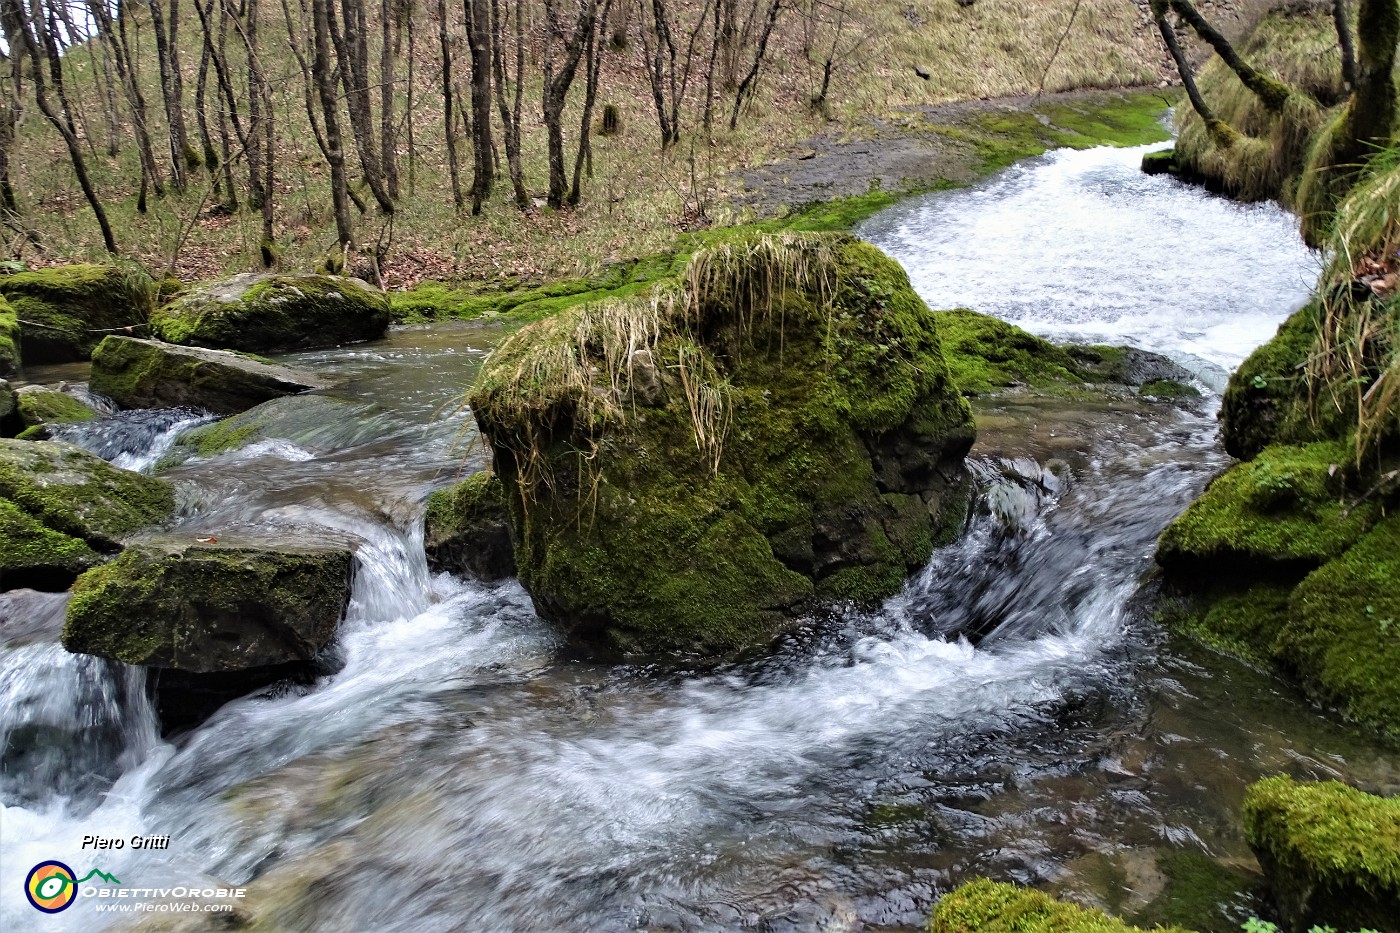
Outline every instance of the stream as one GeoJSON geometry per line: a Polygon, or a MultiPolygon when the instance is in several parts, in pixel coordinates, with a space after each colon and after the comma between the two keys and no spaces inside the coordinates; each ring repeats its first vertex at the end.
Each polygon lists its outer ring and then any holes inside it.
{"type": "MultiPolygon", "coordinates": [[[[286,358],[343,381],[333,394],[353,404],[343,419],[295,426],[288,436],[160,471],[180,488],[178,534],[352,540],[358,556],[351,604],[335,648],[335,673],[231,702],[195,730],[162,738],[139,669],[64,652],[57,642],[66,596],[18,591],[0,596],[0,927],[8,931],[105,929],[92,903],[45,917],[23,900],[25,872],[47,858],[118,875],[126,886],[249,885],[249,907],[276,904],[277,929],[330,931],[917,930],[939,894],[979,874],[1030,884],[1126,915],[1160,910],[1174,853],[1204,855],[1226,870],[1251,868],[1237,813],[1246,784],[1269,773],[1332,777],[1400,790],[1400,768],[1387,752],[1318,715],[1277,681],[1165,635],[1153,618],[1150,556],[1159,533],[1228,461],[1217,440],[1213,395],[1194,408],[1127,399],[1071,403],[1011,394],[977,402],[979,440],[970,460],[981,494],[968,531],[876,613],[842,612],[810,622],[763,658],[694,670],[591,664],[560,644],[515,582],[490,587],[429,573],[422,552],[422,507],[428,492],[485,464],[460,396],[500,331],[461,324],[395,330],[386,341],[286,358]],[[86,834],[170,836],[168,850],[81,851],[86,834]]],[[[1143,149],[1051,152],[972,188],[914,198],[873,218],[858,232],[899,260],[931,307],[971,306],[1051,337],[1134,344],[1173,356],[1212,389],[1302,301],[1318,267],[1287,215],[1271,205],[1240,206],[1136,170],[1143,149]]],[[[151,470],[199,413],[123,413],[66,435],[126,467],[151,470]]],[[[1237,923],[1259,909],[1245,894],[1226,911],[1237,923]]]]}

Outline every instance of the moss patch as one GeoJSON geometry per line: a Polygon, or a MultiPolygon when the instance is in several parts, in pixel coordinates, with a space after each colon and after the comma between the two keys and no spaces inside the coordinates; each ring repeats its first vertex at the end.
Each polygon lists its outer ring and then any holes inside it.
{"type": "Polygon", "coordinates": [[[1294,671],[1308,693],[1321,702],[1338,707],[1348,718],[1400,737],[1400,635],[1400,518],[1392,515],[1342,555],[1313,573],[1299,585],[1290,602],[1291,620],[1278,635],[1276,651],[1281,660],[1294,671]]]}
{"type": "Polygon", "coordinates": [[[16,394],[18,415],[24,425],[30,427],[47,424],[88,422],[98,417],[97,412],[72,396],[59,391],[28,388],[16,394]]]}
{"type": "Polygon", "coordinates": [[[896,592],[908,569],[926,562],[941,521],[941,494],[957,476],[972,434],[969,409],[950,383],[938,340],[936,320],[912,291],[902,270],[872,247],[845,236],[788,236],[734,241],[696,255],[682,283],[673,283],[648,301],[586,306],[528,327],[503,343],[486,363],[469,399],[506,492],[520,576],[543,613],[585,640],[626,652],[725,651],[760,643],[775,633],[791,610],[815,593],[870,601],[896,592]]]}
{"type": "Polygon", "coordinates": [[[8,499],[0,498],[0,590],[23,586],[50,589],[50,581],[56,581],[61,586],[98,562],[101,558],[84,541],[48,528],[8,499]]]}
{"type": "Polygon", "coordinates": [[[14,310],[5,297],[0,293],[0,379],[12,376],[20,372],[22,360],[20,350],[21,334],[14,310]]]}
{"type": "Polygon", "coordinates": [[[1243,808],[1246,836],[1264,868],[1287,930],[1299,932],[1322,923],[1340,930],[1393,930],[1400,913],[1400,799],[1375,797],[1336,782],[1298,783],[1287,777],[1272,777],[1250,786],[1243,808]]]}
{"type": "MultiPolygon", "coordinates": [[[[944,895],[935,908],[928,927],[929,933],[1141,933],[1140,929],[1101,912],[1058,901],[1040,892],[979,878],[944,895]]],[[[1169,933],[1186,933],[1179,927],[1167,927],[1169,933]]]]}
{"type": "Polygon", "coordinates": [[[106,331],[143,327],[149,319],[153,301],[153,285],[144,273],[117,266],[80,264],[0,276],[0,290],[19,321],[24,359],[29,364],[60,362],[87,359],[106,331]]]}
{"type": "Polygon", "coordinates": [[[1215,481],[1161,536],[1156,560],[1171,572],[1210,578],[1245,570],[1268,573],[1303,573],[1340,554],[1363,535],[1376,520],[1380,511],[1374,500],[1355,505],[1348,503],[1342,479],[1348,452],[1344,444],[1321,442],[1304,447],[1271,446],[1253,461],[1234,466],[1215,481]]]}
{"type": "Polygon", "coordinates": [[[1239,927],[1231,909],[1250,899],[1252,889],[1258,885],[1258,876],[1227,867],[1202,852],[1183,849],[1166,849],[1158,851],[1158,867],[1166,875],[1167,883],[1163,892],[1130,919],[1141,926],[1176,926],[1208,933],[1238,933],[1239,927]]]}
{"type": "Polygon", "coordinates": [[[515,566],[504,486],[491,471],[482,471],[451,487],[433,492],[428,500],[425,516],[424,545],[431,569],[467,574],[481,579],[492,580],[515,574],[515,566]]]}
{"type": "Polygon", "coordinates": [[[1220,418],[1222,436],[1227,452],[1241,459],[1250,460],[1276,439],[1297,441],[1315,439],[1297,410],[1297,399],[1304,391],[1304,368],[1318,334],[1318,311],[1315,304],[1310,304],[1292,315],[1280,326],[1275,336],[1251,353],[1232,377],[1223,396],[1220,418]]]}

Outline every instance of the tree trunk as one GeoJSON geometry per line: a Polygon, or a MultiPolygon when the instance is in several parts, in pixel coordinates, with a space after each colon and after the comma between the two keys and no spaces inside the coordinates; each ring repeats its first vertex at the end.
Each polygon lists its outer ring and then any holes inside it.
{"type": "Polygon", "coordinates": [[[500,4],[505,0],[491,0],[492,31],[493,35],[492,52],[494,81],[499,112],[501,118],[508,169],[517,208],[523,211],[530,209],[530,201],[524,186],[520,131],[523,101],[523,75],[525,50],[522,0],[515,0],[515,19],[514,40],[515,60],[513,105],[508,108],[506,96],[507,77],[504,56],[504,22],[500,12],[500,4]]]}
{"type": "Polygon", "coordinates": [[[399,184],[395,143],[394,110],[394,79],[392,29],[393,20],[391,0],[381,0],[380,101],[380,134],[381,160],[388,194],[396,201],[399,196],[399,184]]]}
{"type": "Polygon", "coordinates": [[[585,97],[581,121],[579,143],[573,171],[572,186],[566,202],[572,207],[577,206],[581,199],[581,174],[586,161],[589,167],[589,177],[592,178],[591,161],[591,123],[593,110],[595,105],[601,70],[602,52],[598,47],[601,39],[601,28],[606,24],[613,0],[605,0],[596,27],[588,33],[585,52],[585,97]]]}
{"type": "Polygon", "coordinates": [[[339,102],[336,91],[337,79],[331,64],[331,0],[311,0],[313,24],[313,77],[320,99],[325,131],[327,161],[330,169],[333,207],[339,246],[344,252],[353,248],[353,226],[350,210],[343,141],[339,124],[339,102]]]}
{"type": "Polygon", "coordinates": [[[470,56],[471,110],[473,149],[473,177],[471,189],[472,214],[479,214],[483,203],[489,196],[494,180],[493,144],[491,131],[492,71],[491,29],[489,0],[463,0],[470,56]]]}
{"type": "Polygon", "coordinates": [[[360,160],[363,176],[381,210],[387,214],[394,213],[394,203],[384,183],[381,160],[373,126],[372,105],[369,82],[367,27],[363,0],[340,0],[344,31],[343,36],[333,19],[329,25],[330,38],[339,58],[339,71],[344,88],[355,148],[360,160]]]}
{"type": "Polygon", "coordinates": [[[769,8],[765,25],[757,46],[752,64],[739,86],[737,91],[729,125],[731,130],[736,129],[738,117],[743,103],[752,92],[762,64],[765,60],[767,45],[780,12],[783,0],[774,0],[769,8]]]}
{"type": "Polygon", "coordinates": [[[189,147],[183,114],[181,95],[176,87],[180,79],[178,67],[178,51],[173,42],[177,34],[178,0],[171,0],[171,16],[168,34],[161,0],[148,0],[155,39],[163,102],[167,120],[172,183],[177,191],[183,192],[187,185],[187,169],[191,160],[186,153],[194,154],[189,147]]]}
{"type": "Polygon", "coordinates": [[[438,0],[439,38],[442,65],[441,70],[441,84],[444,106],[444,131],[451,191],[455,210],[460,212],[464,205],[460,182],[460,173],[457,149],[454,109],[454,88],[452,76],[452,53],[447,20],[448,12],[446,0],[438,0]]]}
{"type": "Polygon", "coordinates": [[[1281,113],[1286,103],[1294,92],[1289,86],[1257,69],[1243,60],[1228,41],[1199,13],[1189,0],[1153,0],[1154,16],[1158,7],[1167,2],[1197,34],[1203,40],[1210,44],[1223,61],[1268,110],[1274,113],[1281,113]]]}
{"type": "Polygon", "coordinates": [[[563,138],[562,116],[568,93],[584,51],[587,38],[594,30],[598,8],[597,0],[579,0],[577,16],[572,32],[565,41],[562,51],[562,60],[557,63],[554,59],[552,38],[557,19],[554,8],[554,0],[546,0],[546,41],[543,59],[544,82],[542,100],[543,119],[546,126],[548,146],[549,178],[548,205],[559,210],[564,204],[568,189],[563,138]]]}

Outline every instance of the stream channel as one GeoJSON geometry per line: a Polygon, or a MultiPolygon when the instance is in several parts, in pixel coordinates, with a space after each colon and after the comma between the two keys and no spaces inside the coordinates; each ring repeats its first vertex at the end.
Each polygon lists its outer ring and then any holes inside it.
{"type": "MultiPolygon", "coordinates": [[[[980,874],[1027,884],[1153,922],[1171,908],[1173,866],[1252,871],[1238,813],[1245,785],[1266,774],[1340,778],[1396,793],[1400,769],[1385,750],[1333,723],[1275,680],[1165,634],[1153,619],[1152,552],[1157,535],[1226,464],[1213,417],[1225,376],[1303,300],[1319,266],[1276,206],[1241,206],[1136,170],[1143,149],[1051,152],[971,188],[914,198],[871,219],[858,232],[899,260],[932,308],[970,306],[1053,338],[1133,344],[1169,355],[1198,375],[1207,395],[1196,407],[1131,399],[1070,403],[1013,393],[976,401],[980,438],[970,460],[981,494],[968,531],[879,611],[814,620],[761,659],[688,670],[588,663],[559,642],[515,582],[490,587],[429,573],[421,550],[423,502],[430,491],[484,465],[460,398],[500,330],[452,324],[396,330],[383,342],[288,357],[343,382],[333,393],[356,404],[352,416],[283,425],[283,437],[161,471],[180,488],[179,535],[352,539],[359,555],[352,602],[334,650],[341,668],[313,682],[232,701],[196,729],[162,738],[139,669],[66,653],[57,642],[66,596],[18,591],[0,598],[0,927],[11,932],[103,929],[91,903],[48,917],[31,910],[21,892],[28,867],[54,857],[85,873],[93,864],[137,887],[244,883],[294,931],[917,930],[939,893],[980,874]],[[82,835],[169,834],[165,851],[80,852],[82,835]]],[[[127,467],[151,470],[191,416],[128,412],[65,435],[127,467]]],[[[1246,892],[1223,913],[1236,924],[1259,908],[1246,892]]],[[[81,369],[53,369],[43,380],[82,379],[81,369]]]]}

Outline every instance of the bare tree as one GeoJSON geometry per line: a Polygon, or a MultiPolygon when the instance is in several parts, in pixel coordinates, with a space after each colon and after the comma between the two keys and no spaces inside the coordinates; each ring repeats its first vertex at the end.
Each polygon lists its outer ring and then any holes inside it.
{"type": "Polygon", "coordinates": [[[587,43],[595,28],[599,6],[597,0],[578,0],[572,29],[566,33],[560,21],[555,0],[545,0],[545,42],[542,57],[543,78],[542,113],[548,142],[549,188],[547,199],[549,206],[557,209],[563,206],[567,192],[562,117],[569,89],[575,77],[587,43]]]}
{"type": "Polygon", "coordinates": [[[502,126],[507,163],[516,205],[522,212],[529,209],[530,201],[524,185],[521,145],[521,127],[523,100],[523,77],[525,62],[525,40],[523,0],[515,0],[513,8],[514,16],[513,46],[514,52],[514,81],[508,81],[508,70],[505,63],[505,48],[504,19],[500,9],[506,0],[491,0],[492,31],[493,35],[492,55],[495,90],[502,126]],[[506,90],[508,82],[513,85],[513,100],[511,106],[507,106],[506,90]]]}
{"type": "Polygon", "coordinates": [[[172,182],[177,191],[183,191],[187,184],[187,169],[198,163],[198,155],[189,145],[183,109],[183,81],[180,71],[178,37],[179,13],[178,0],[170,0],[170,17],[166,20],[161,0],[148,0],[155,40],[163,101],[167,120],[172,182]]]}
{"type": "Polygon", "coordinates": [[[782,6],[783,0],[773,0],[768,9],[767,16],[749,69],[739,84],[736,94],[729,125],[731,130],[736,129],[741,107],[752,93],[762,65],[765,61],[768,43],[778,19],[782,6]]]}
{"type": "Polygon", "coordinates": [[[471,108],[471,133],[473,140],[473,178],[471,188],[472,214],[478,214],[493,185],[495,168],[491,127],[492,77],[492,30],[490,0],[463,0],[470,56],[471,108]]]}
{"type": "Polygon", "coordinates": [[[441,83],[444,111],[444,130],[450,182],[454,208],[460,212],[464,205],[460,182],[459,160],[457,151],[454,106],[455,99],[452,72],[452,47],[448,25],[448,8],[446,0],[438,0],[437,11],[439,26],[439,41],[441,57],[441,83]]]}
{"type": "Polygon", "coordinates": [[[325,153],[331,174],[333,207],[339,246],[343,252],[353,248],[353,224],[351,219],[343,140],[339,123],[339,102],[336,91],[340,78],[332,61],[333,52],[331,36],[332,6],[333,0],[311,0],[313,27],[313,47],[312,74],[321,104],[324,123],[325,153]]]}

